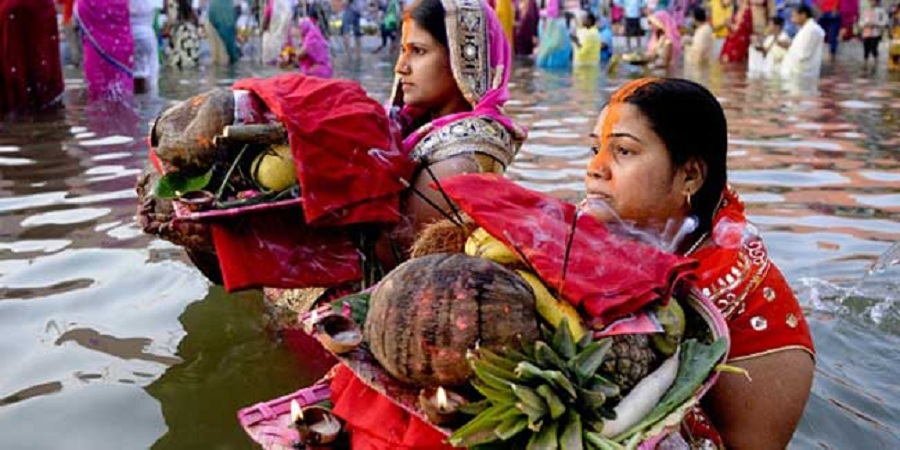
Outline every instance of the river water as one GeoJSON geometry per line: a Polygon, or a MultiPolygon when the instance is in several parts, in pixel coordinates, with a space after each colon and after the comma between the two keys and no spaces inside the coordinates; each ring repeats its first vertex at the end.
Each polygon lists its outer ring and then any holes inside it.
{"type": "MultiPolygon", "coordinates": [[[[260,292],[228,293],[207,283],[174,245],[143,235],[135,223],[134,179],[145,164],[148,122],[173,102],[241,77],[271,74],[275,70],[241,66],[232,69],[164,72],[159,97],[139,97],[136,107],[87,103],[80,72],[67,72],[66,111],[54,117],[0,124],[0,447],[7,449],[193,449],[235,449],[251,447],[235,419],[236,409],[309,385],[315,375],[266,331],[260,292]]],[[[706,84],[722,100],[730,125],[729,181],[740,191],[777,264],[783,269],[806,309],[819,354],[814,389],[792,448],[900,448],[900,390],[896,376],[900,351],[900,245],[900,201],[900,79],[842,63],[825,67],[819,89],[809,90],[746,78],[742,73],[718,68],[688,75],[706,84]]],[[[599,109],[615,87],[634,74],[623,68],[615,78],[599,70],[545,72],[523,63],[516,68],[508,111],[531,131],[529,139],[509,171],[510,176],[530,188],[576,200],[583,194],[582,177],[590,155],[588,136],[599,109]]],[[[386,100],[392,67],[387,57],[366,57],[362,63],[337,62],[337,75],[358,80],[376,99],[386,100]]]]}

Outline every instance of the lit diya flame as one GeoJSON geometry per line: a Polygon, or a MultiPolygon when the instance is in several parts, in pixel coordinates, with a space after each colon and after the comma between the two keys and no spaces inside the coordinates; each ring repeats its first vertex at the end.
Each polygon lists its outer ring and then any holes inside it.
{"type": "Polygon", "coordinates": [[[305,445],[327,444],[336,440],[340,434],[342,427],[340,423],[328,409],[317,406],[310,406],[302,409],[296,400],[292,400],[290,405],[291,413],[291,418],[299,434],[300,442],[305,445]]]}
{"type": "Polygon", "coordinates": [[[290,404],[290,416],[293,423],[296,424],[301,423],[304,419],[302,409],[299,404],[296,400],[292,400],[290,404]]]}
{"type": "Polygon", "coordinates": [[[436,393],[437,403],[439,410],[443,412],[447,410],[448,406],[448,401],[446,392],[443,387],[438,387],[436,393]]]}
{"type": "Polygon", "coordinates": [[[465,398],[451,391],[448,391],[441,386],[436,389],[432,388],[425,388],[420,391],[419,398],[420,407],[431,423],[438,425],[451,423],[455,421],[459,407],[467,402],[465,398]]]}

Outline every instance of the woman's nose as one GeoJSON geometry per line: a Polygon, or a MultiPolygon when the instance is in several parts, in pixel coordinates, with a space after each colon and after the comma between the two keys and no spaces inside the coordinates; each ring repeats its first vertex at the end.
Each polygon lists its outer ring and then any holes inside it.
{"type": "Polygon", "coordinates": [[[605,152],[600,152],[593,157],[588,167],[587,173],[590,178],[610,179],[611,174],[609,162],[609,158],[605,156],[605,152]]]}
{"type": "Polygon", "coordinates": [[[401,51],[401,55],[398,58],[397,62],[395,66],[395,73],[403,75],[408,73],[409,69],[407,59],[401,51]]]}

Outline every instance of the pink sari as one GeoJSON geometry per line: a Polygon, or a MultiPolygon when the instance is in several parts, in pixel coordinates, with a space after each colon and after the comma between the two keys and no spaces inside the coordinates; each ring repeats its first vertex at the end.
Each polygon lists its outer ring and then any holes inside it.
{"type": "Polygon", "coordinates": [[[134,45],[129,16],[129,0],[79,0],[76,5],[75,14],[81,29],[84,51],[84,69],[91,100],[123,100],[133,97],[134,45]]]}
{"type": "MultiPolygon", "coordinates": [[[[648,20],[663,30],[665,38],[671,45],[669,63],[671,65],[675,64],[679,61],[682,50],[681,37],[678,23],[670,13],[664,10],[661,10],[654,13],[648,20]]],[[[656,54],[660,49],[656,47],[662,45],[662,39],[658,38],[656,33],[652,33],[647,46],[648,52],[656,54]]]]}
{"type": "Polygon", "coordinates": [[[508,84],[511,72],[512,52],[504,30],[493,10],[486,1],[472,0],[442,0],[446,13],[446,27],[448,36],[451,70],[454,78],[467,101],[472,107],[471,111],[447,115],[429,122],[410,132],[408,128],[418,121],[425,111],[406,105],[403,101],[398,76],[395,80],[391,104],[400,109],[396,117],[404,128],[404,148],[411,152],[421,140],[433,132],[458,121],[474,117],[485,117],[495,120],[512,133],[525,134],[502,112],[502,107],[509,98],[508,84]],[[469,27],[468,23],[477,23],[483,26],[473,28],[469,27]],[[474,50],[474,55],[463,55],[466,50],[474,50]],[[468,42],[481,43],[486,45],[462,45],[468,42]]]}
{"type": "Polygon", "coordinates": [[[299,61],[301,73],[322,78],[331,78],[332,74],[332,67],[330,57],[328,42],[322,34],[318,26],[309,18],[304,18],[298,23],[303,36],[302,44],[305,54],[299,61]]]}

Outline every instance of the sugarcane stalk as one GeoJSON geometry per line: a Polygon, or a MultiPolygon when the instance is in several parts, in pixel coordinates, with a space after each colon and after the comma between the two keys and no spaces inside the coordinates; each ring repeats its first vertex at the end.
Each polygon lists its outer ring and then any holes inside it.
{"type": "Polygon", "coordinates": [[[225,126],[222,135],[216,137],[216,144],[272,144],[285,143],[287,140],[287,133],[285,127],[280,123],[268,123],[266,124],[253,124],[233,125],[225,126]]]}

